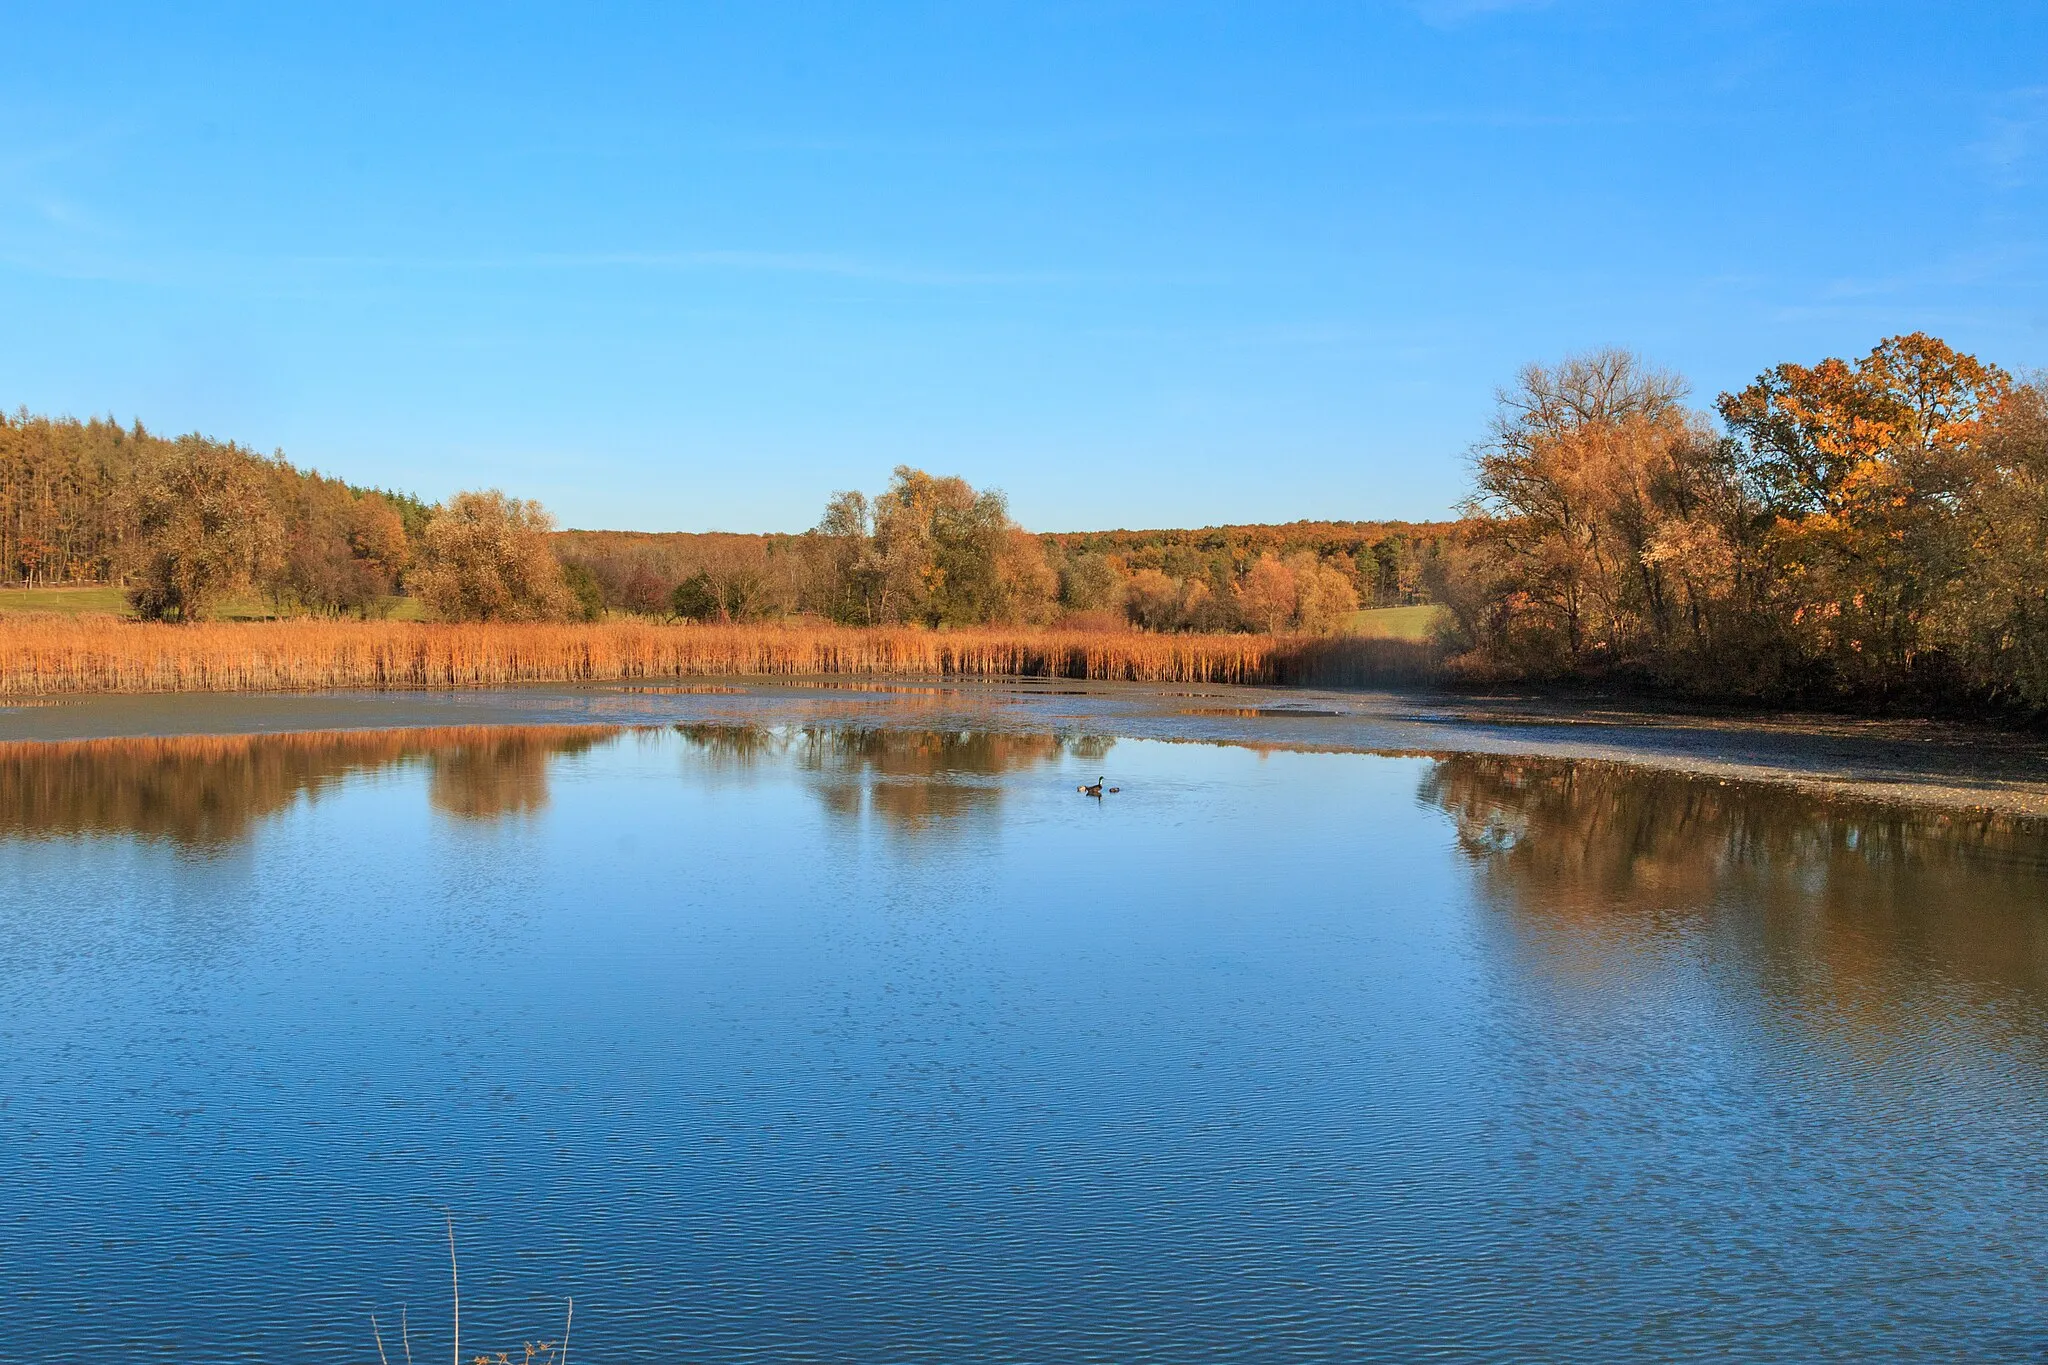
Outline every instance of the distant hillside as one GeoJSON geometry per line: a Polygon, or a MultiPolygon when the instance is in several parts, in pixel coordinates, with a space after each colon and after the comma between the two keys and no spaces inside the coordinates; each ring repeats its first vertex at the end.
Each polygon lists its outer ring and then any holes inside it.
{"type": "MultiPolygon", "coordinates": [[[[1239,524],[1192,528],[1126,529],[1035,533],[1052,548],[1128,554],[1150,547],[1185,545],[1205,549],[1257,547],[1257,551],[1310,548],[1323,553],[1356,553],[1389,536],[1427,542],[1448,533],[1456,522],[1360,521],[1300,521],[1276,524],[1239,524]]],[[[557,545],[563,552],[604,550],[691,554],[717,547],[755,546],[795,540],[800,533],[659,532],[569,529],[556,532],[557,545]]]]}
{"type": "Polygon", "coordinates": [[[1421,540],[1438,538],[1458,523],[1452,522],[1413,522],[1397,520],[1347,521],[1301,520],[1276,524],[1254,523],[1191,528],[1125,529],[1042,533],[1044,539],[1065,547],[1125,552],[1153,545],[1185,544],[1208,548],[1259,546],[1261,550],[1279,548],[1316,548],[1328,553],[1355,552],[1389,536],[1421,540]]]}
{"type": "Polygon", "coordinates": [[[1071,564],[1096,555],[1114,562],[1117,572],[1128,575],[1151,569],[1183,581],[1207,581],[1216,594],[1226,593],[1263,556],[1310,556],[1344,570],[1361,602],[1374,607],[1413,605],[1427,600],[1421,581],[1421,565],[1457,523],[1385,521],[1299,521],[1281,524],[1249,524],[1194,528],[1050,533],[1041,536],[1054,560],[1071,564]]]}
{"type": "Polygon", "coordinates": [[[564,557],[589,554],[647,555],[690,563],[707,554],[737,550],[753,551],[773,543],[794,541],[797,537],[789,533],[655,532],[570,529],[554,533],[556,551],[564,557]]]}

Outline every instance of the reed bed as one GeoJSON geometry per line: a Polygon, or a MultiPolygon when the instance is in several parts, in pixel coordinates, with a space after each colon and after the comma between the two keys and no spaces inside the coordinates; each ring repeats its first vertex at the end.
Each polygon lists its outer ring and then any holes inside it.
{"type": "Polygon", "coordinates": [[[995,628],[944,630],[797,625],[667,625],[641,621],[576,624],[441,624],[304,620],[166,625],[99,617],[36,616],[0,621],[0,696],[106,692],[277,691],[341,688],[461,688],[512,684],[715,677],[796,677],[812,675],[932,676],[958,678],[1043,677],[1159,683],[1214,683],[1319,686],[1395,686],[1428,683],[1439,675],[1439,652],[1426,642],[1348,637],[1298,638],[1248,635],[1162,635],[995,628]]]}

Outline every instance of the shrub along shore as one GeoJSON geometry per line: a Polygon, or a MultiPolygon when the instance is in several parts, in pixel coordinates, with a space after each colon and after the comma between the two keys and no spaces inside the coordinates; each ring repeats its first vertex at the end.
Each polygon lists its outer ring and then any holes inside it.
{"type": "Polygon", "coordinates": [[[1103,633],[1026,628],[847,627],[821,624],[751,625],[658,624],[650,622],[444,624],[299,620],[176,625],[51,616],[16,618],[0,628],[0,696],[66,693],[311,690],[337,688],[459,688],[531,683],[758,676],[854,675],[989,678],[1026,676],[1115,681],[1331,686],[1408,686],[1431,683],[1440,675],[1439,650],[1426,642],[1390,639],[1253,635],[1103,633]]]}

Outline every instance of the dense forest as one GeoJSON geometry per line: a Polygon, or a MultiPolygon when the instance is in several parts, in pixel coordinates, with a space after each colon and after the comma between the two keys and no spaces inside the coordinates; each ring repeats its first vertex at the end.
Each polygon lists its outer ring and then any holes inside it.
{"type": "Polygon", "coordinates": [[[436,510],[406,494],[363,488],[294,467],[280,455],[262,456],[244,447],[192,435],[168,438],[111,421],[34,418],[24,411],[10,418],[0,413],[0,569],[20,585],[107,582],[127,584],[138,611],[148,617],[197,619],[231,590],[258,589],[279,609],[366,613],[396,590],[436,510]]]}
{"type": "Polygon", "coordinates": [[[1618,350],[1528,368],[1501,394],[1491,430],[1471,451],[1473,491],[1455,523],[1317,522],[1179,530],[1030,534],[1012,520],[1002,493],[902,466],[879,493],[834,493],[809,531],[775,535],[557,531],[544,509],[494,491],[461,493],[442,504],[348,484],[232,444],[97,421],[0,416],[0,572],[17,584],[119,582],[140,616],[201,620],[233,593],[257,594],[275,614],[377,615],[409,597],[427,614],[453,620],[565,620],[617,614],[731,623],[810,618],[864,626],[1056,625],[1102,631],[1321,633],[1340,631],[1358,607],[1436,604],[1453,671],[1472,680],[1587,681],[1710,697],[1861,704],[1994,706],[2048,713],[2048,388],[1915,333],[1886,340],[1860,359],[1779,365],[1704,409],[1689,405],[1686,383],[1618,350]]]}

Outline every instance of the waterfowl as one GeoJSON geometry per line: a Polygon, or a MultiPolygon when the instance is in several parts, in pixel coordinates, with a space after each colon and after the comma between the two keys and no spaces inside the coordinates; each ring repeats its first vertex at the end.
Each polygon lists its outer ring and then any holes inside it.
{"type": "Polygon", "coordinates": [[[1103,778],[1099,777],[1095,784],[1078,786],[1076,790],[1082,794],[1099,798],[1103,793],[1103,778]]]}

